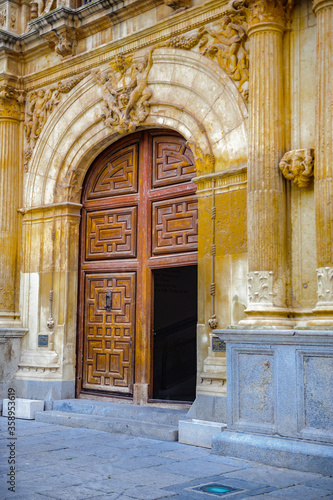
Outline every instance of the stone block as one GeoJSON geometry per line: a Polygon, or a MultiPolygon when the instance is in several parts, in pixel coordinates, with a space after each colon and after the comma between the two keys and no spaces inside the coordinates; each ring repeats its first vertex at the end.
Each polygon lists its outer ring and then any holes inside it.
{"type": "Polygon", "coordinates": [[[36,412],[40,412],[44,410],[44,401],[39,400],[35,400],[23,399],[18,398],[13,401],[6,399],[3,400],[3,416],[8,418],[8,410],[15,410],[15,419],[25,419],[34,420],[36,412]],[[9,401],[11,404],[8,409],[8,405],[9,401]]]}
{"type": "Polygon", "coordinates": [[[208,448],[212,448],[212,437],[223,430],[226,426],[226,424],[215,422],[192,419],[193,420],[179,420],[179,437],[178,439],[180,443],[208,448]]]}

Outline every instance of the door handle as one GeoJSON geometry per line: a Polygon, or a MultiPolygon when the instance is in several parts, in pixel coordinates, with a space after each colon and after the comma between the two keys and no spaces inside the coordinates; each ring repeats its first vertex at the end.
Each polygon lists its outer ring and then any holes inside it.
{"type": "Polygon", "coordinates": [[[107,311],[111,311],[112,307],[112,291],[108,289],[105,295],[105,310],[107,311]]]}

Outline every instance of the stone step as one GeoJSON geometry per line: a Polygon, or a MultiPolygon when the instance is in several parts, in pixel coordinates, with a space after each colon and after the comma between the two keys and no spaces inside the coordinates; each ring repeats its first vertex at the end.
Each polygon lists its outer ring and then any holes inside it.
{"type": "Polygon", "coordinates": [[[185,418],[188,411],[148,406],[142,406],[124,403],[117,403],[101,401],[96,401],[80,399],[67,399],[65,400],[57,400],[53,401],[53,410],[72,413],[103,416],[119,419],[133,419],[144,422],[164,424],[178,427],[179,420],[185,418]]]}
{"type": "Polygon", "coordinates": [[[132,436],[141,437],[166,441],[178,441],[178,425],[168,425],[151,421],[148,422],[131,418],[124,418],[96,415],[98,414],[76,413],[67,411],[51,410],[52,411],[37,412],[35,416],[36,421],[59,425],[63,425],[78,428],[85,428],[113,433],[120,433],[132,436]]]}

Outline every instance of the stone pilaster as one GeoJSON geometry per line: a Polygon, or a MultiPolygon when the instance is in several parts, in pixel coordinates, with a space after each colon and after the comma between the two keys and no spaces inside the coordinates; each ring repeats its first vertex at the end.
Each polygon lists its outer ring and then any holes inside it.
{"type": "Polygon", "coordinates": [[[20,123],[21,113],[20,106],[13,94],[4,88],[0,92],[0,207],[0,246],[1,250],[0,263],[0,327],[16,327],[20,325],[18,311],[18,258],[19,218],[17,211],[20,205],[20,188],[21,184],[20,161],[20,123]]]}
{"type": "Polygon", "coordinates": [[[314,185],[315,193],[317,258],[318,290],[318,302],[315,312],[320,313],[319,323],[333,325],[333,198],[333,91],[332,87],[333,75],[333,0],[316,0],[314,4],[314,11],[317,18],[317,43],[316,56],[317,60],[316,77],[316,141],[315,156],[314,185]],[[323,290],[323,281],[325,281],[325,290],[323,290]]]}
{"type": "Polygon", "coordinates": [[[266,0],[258,2],[250,2],[246,8],[250,46],[249,97],[250,101],[249,118],[248,208],[248,251],[249,273],[249,303],[247,311],[248,318],[241,323],[249,325],[262,325],[285,328],[289,326],[286,292],[287,272],[287,237],[286,192],[285,181],[279,170],[279,162],[285,151],[284,109],[283,90],[283,63],[282,40],[285,27],[285,13],[281,1],[266,0]],[[267,275],[268,279],[258,279],[267,275]]]}

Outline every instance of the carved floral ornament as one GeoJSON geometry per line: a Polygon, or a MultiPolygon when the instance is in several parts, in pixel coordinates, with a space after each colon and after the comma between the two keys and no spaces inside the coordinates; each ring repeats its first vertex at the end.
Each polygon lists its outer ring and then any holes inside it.
{"type": "Polygon", "coordinates": [[[300,149],[298,150],[293,150],[286,153],[281,160],[279,165],[282,172],[285,178],[289,180],[292,180],[294,184],[301,188],[309,185],[313,176],[314,160],[314,149],[300,149]]]}
{"type": "Polygon", "coordinates": [[[286,21],[288,21],[294,5],[294,0],[233,0],[231,4],[234,11],[241,15],[245,15],[248,25],[248,29],[260,23],[278,23],[284,25],[286,21]]]}

